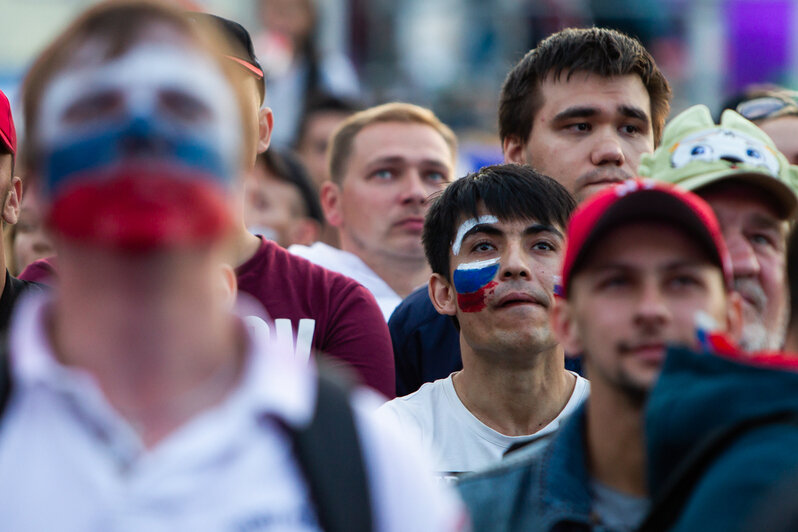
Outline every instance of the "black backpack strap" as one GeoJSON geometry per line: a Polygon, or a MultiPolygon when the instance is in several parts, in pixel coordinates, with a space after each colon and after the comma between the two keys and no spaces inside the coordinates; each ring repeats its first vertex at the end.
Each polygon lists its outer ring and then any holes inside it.
{"type": "Polygon", "coordinates": [[[293,441],[295,455],[307,482],[321,528],[327,532],[369,532],[373,530],[371,500],[365,465],[347,387],[340,378],[329,374],[321,365],[319,370],[317,402],[314,417],[309,425],[303,429],[297,430],[286,427],[293,441]]]}
{"type": "Polygon", "coordinates": [[[11,395],[12,387],[11,372],[7,341],[5,335],[0,335],[0,419],[1,419],[11,395]]]}
{"type": "Polygon", "coordinates": [[[798,425],[798,413],[791,411],[784,411],[744,420],[729,427],[724,427],[712,433],[695,447],[668,478],[659,496],[653,501],[651,509],[643,523],[638,527],[638,532],[656,532],[669,530],[681,515],[682,510],[698,482],[714,461],[737,441],[742,436],[752,430],[770,425],[785,424],[798,425]]]}

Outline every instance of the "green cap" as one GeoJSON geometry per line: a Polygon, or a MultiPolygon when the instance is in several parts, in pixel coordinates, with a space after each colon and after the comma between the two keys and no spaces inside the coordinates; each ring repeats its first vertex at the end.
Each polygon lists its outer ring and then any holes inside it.
{"type": "Polygon", "coordinates": [[[790,165],[786,158],[780,153],[769,136],[753,123],[731,110],[724,111],[719,125],[715,124],[707,107],[703,105],[697,105],[687,109],[672,119],[664,129],[662,143],[653,154],[643,154],[638,171],[639,175],[675,184],[685,189],[694,191],[723,180],[733,180],[747,183],[769,192],[778,203],[781,215],[786,219],[793,215],[798,204],[798,166],[790,165]]]}

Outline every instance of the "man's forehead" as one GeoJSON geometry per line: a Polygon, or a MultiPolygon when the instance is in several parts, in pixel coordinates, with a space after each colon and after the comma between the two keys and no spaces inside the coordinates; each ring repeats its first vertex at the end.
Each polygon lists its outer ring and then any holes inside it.
{"type": "Polygon", "coordinates": [[[734,180],[725,181],[694,191],[712,207],[722,227],[731,215],[742,215],[747,214],[757,216],[760,221],[770,219],[774,225],[781,225],[786,222],[779,212],[777,199],[769,192],[752,184],[734,180]]]}
{"type": "Polygon", "coordinates": [[[634,74],[619,76],[605,76],[585,71],[564,71],[557,77],[552,74],[547,75],[541,82],[541,106],[550,112],[546,113],[554,115],[569,107],[592,107],[603,112],[619,112],[624,106],[641,108],[650,119],[650,96],[641,79],[638,75],[634,74]]]}
{"type": "Polygon", "coordinates": [[[367,163],[389,158],[411,162],[419,162],[423,161],[438,163],[449,167],[453,166],[453,155],[450,148],[443,137],[436,129],[429,125],[417,122],[386,121],[388,122],[375,122],[364,127],[358,132],[353,141],[352,151],[367,163]],[[410,135],[409,130],[414,130],[410,135]]]}

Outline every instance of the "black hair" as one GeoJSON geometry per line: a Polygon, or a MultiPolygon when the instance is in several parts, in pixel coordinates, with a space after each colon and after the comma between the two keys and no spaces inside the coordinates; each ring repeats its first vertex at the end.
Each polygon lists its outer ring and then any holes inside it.
{"type": "Polygon", "coordinates": [[[450,279],[450,251],[458,225],[465,219],[478,217],[480,206],[502,221],[533,219],[540,223],[557,226],[564,229],[577,204],[569,192],[555,180],[540,173],[525,165],[502,164],[485,167],[478,171],[456,180],[433,200],[425,219],[422,238],[427,259],[433,272],[450,279]]]}
{"type": "Polygon", "coordinates": [[[295,148],[299,147],[307,131],[309,121],[314,114],[327,112],[351,115],[364,109],[363,104],[356,100],[338,96],[322,91],[316,92],[309,96],[304,105],[295,140],[295,148]]]}
{"type": "Polygon", "coordinates": [[[613,77],[633,74],[639,76],[649,95],[655,144],[659,143],[670,106],[671,90],[666,79],[657,66],[653,58],[638,40],[612,29],[594,27],[583,29],[568,28],[552,35],[540,42],[537,47],[529,51],[509,73],[501,89],[499,107],[499,131],[501,139],[515,137],[523,144],[528,142],[535,116],[543,104],[540,89],[541,82],[549,76],[558,81],[563,73],[567,80],[576,72],[586,72],[605,77],[613,77]]]}
{"type": "Polygon", "coordinates": [[[258,155],[256,164],[261,164],[276,178],[297,188],[300,194],[304,208],[304,215],[317,221],[323,226],[325,222],[317,191],[306,169],[299,159],[290,151],[271,148],[258,155]]]}

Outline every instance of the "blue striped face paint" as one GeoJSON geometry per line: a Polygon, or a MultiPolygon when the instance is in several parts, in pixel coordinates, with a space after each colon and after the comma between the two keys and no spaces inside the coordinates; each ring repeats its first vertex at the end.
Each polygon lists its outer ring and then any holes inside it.
{"type": "Polygon", "coordinates": [[[494,279],[499,269],[500,258],[486,260],[462,264],[457,267],[453,274],[453,281],[457,294],[458,304],[463,312],[478,312],[485,308],[485,294],[498,284],[494,279]]]}

